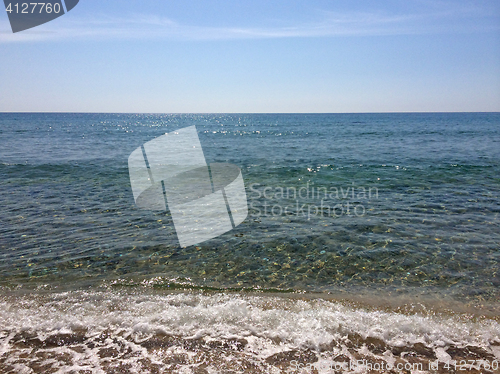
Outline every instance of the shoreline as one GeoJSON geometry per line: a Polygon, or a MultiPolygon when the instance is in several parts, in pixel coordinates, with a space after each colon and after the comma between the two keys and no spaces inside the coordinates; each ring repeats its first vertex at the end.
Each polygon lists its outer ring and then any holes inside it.
{"type": "Polygon", "coordinates": [[[377,372],[408,373],[407,365],[422,365],[422,372],[437,373],[453,372],[444,365],[459,365],[464,359],[483,364],[482,369],[468,368],[469,373],[498,373],[498,370],[485,370],[485,363],[500,362],[500,322],[494,319],[421,310],[384,311],[298,294],[288,295],[221,293],[182,291],[167,292],[153,289],[114,289],[110,290],[84,290],[55,293],[2,296],[0,300],[0,371],[6,372],[13,366],[30,368],[37,374],[73,367],[76,372],[153,372],[180,372],[210,373],[230,370],[241,372],[250,368],[252,373],[279,371],[333,373],[340,364],[338,372],[377,372]],[[385,365],[383,370],[374,369],[374,365],[385,365]],[[397,364],[404,365],[400,371],[397,364]]]}

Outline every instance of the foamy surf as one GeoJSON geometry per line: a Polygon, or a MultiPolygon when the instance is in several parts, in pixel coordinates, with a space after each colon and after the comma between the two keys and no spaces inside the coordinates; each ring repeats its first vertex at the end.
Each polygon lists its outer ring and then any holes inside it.
{"type": "Polygon", "coordinates": [[[107,290],[103,291],[76,291],[57,293],[1,296],[0,304],[0,373],[216,373],[225,372],[248,373],[289,373],[392,372],[396,373],[443,372],[498,373],[500,359],[500,323],[496,320],[461,314],[444,315],[431,312],[408,314],[357,307],[342,302],[272,295],[208,294],[186,292],[169,294],[140,291],[107,290]]]}

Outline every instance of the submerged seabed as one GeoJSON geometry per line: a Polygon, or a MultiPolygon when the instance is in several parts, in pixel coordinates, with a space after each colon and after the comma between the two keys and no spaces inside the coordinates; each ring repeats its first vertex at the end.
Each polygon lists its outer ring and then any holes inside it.
{"type": "Polygon", "coordinates": [[[211,293],[194,291],[175,292],[116,289],[29,294],[11,293],[0,297],[0,372],[5,373],[288,373],[334,373],[349,372],[408,373],[412,372],[449,373],[497,373],[500,360],[500,324],[498,319],[479,317],[468,313],[440,312],[416,304],[392,310],[298,294],[284,295],[273,294],[211,293]]]}
{"type": "Polygon", "coordinates": [[[462,113],[265,115],[38,114],[2,113],[0,123],[0,373],[250,372],[395,372],[495,373],[500,347],[499,323],[500,309],[500,113],[462,113]],[[126,159],[135,148],[163,134],[195,124],[207,162],[228,162],[241,167],[249,204],[249,217],[234,230],[196,246],[180,249],[170,213],[144,211],[134,205],[126,159]]]}

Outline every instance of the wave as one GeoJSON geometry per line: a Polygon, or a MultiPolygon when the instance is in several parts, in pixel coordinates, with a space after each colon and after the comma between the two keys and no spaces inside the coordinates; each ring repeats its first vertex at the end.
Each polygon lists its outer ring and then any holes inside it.
{"type": "Polygon", "coordinates": [[[361,307],[343,302],[301,296],[257,295],[187,292],[172,293],[117,290],[95,290],[23,295],[4,295],[0,299],[0,372],[90,372],[94,373],[123,372],[148,373],[152,372],[217,373],[226,371],[256,373],[314,371],[321,373],[381,371],[405,372],[419,370],[432,373],[432,364],[445,371],[447,365],[460,365],[462,360],[470,360],[469,364],[482,365],[482,372],[499,372],[495,367],[500,361],[500,323],[494,319],[454,313],[445,314],[432,311],[405,314],[400,312],[361,307]]]}

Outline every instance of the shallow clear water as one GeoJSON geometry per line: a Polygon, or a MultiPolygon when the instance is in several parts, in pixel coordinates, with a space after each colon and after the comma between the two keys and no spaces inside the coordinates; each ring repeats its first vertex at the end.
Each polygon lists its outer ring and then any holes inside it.
{"type": "MultiPolygon", "coordinates": [[[[216,293],[213,299],[231,297],[258,308],[259,302],[241,300],[241,291],[283,293],[286,301],[296,295],[345,299],[400,312],[401,305],[422,303],[439,311],[449,310],[496,319],[499,315],[500,285],[500,113],[373,114],[165,115],[131,114],[32,114],[0,113],[0,275],[6,327],[14,304],[24,305],[25,292],[53,297],[64,291],[78,299],[79,292],[110,292],[110,298],[125,287],[141,292],[168,292],[175,290],[216,293]],[[137,209],[131,192],[127,161],[131,151],[157,136],[195,124],[207,162],[229,162],[241,167],[249,204],[249,216],[240,226],[219,237],[185,249],[179,246],[170,214],[137,209]]],[[[500,341],[497,331],[484,341],[500,341]]],[[[459,332],[466,325],[457,324],[459,332]]]]}
{"type": "Polygon", "coordinates": [[[344,290],[348,287],[413,288],[438,290],[465,299],[497,300],[499,296],[500,188],[500,116],[496,114],[350,114],[322,115],[116,115],[78,114],[1,114],[1,156],[1,262],[2,284],[9,285],[59,282],[75,284],[127,278],[138,282],[154,277],[189,279],[194,286],[218,287],[273,288],[315,291],[344,290]],[[127,166],[128,155],[141,144],[164,133],[195,124],[208,162],[230,162],[242,167],[250,209],[248,219],[235,230],[195,247],[180,249],[169,214],[141,210],[135,207],[131,192],[127,166]]]}

